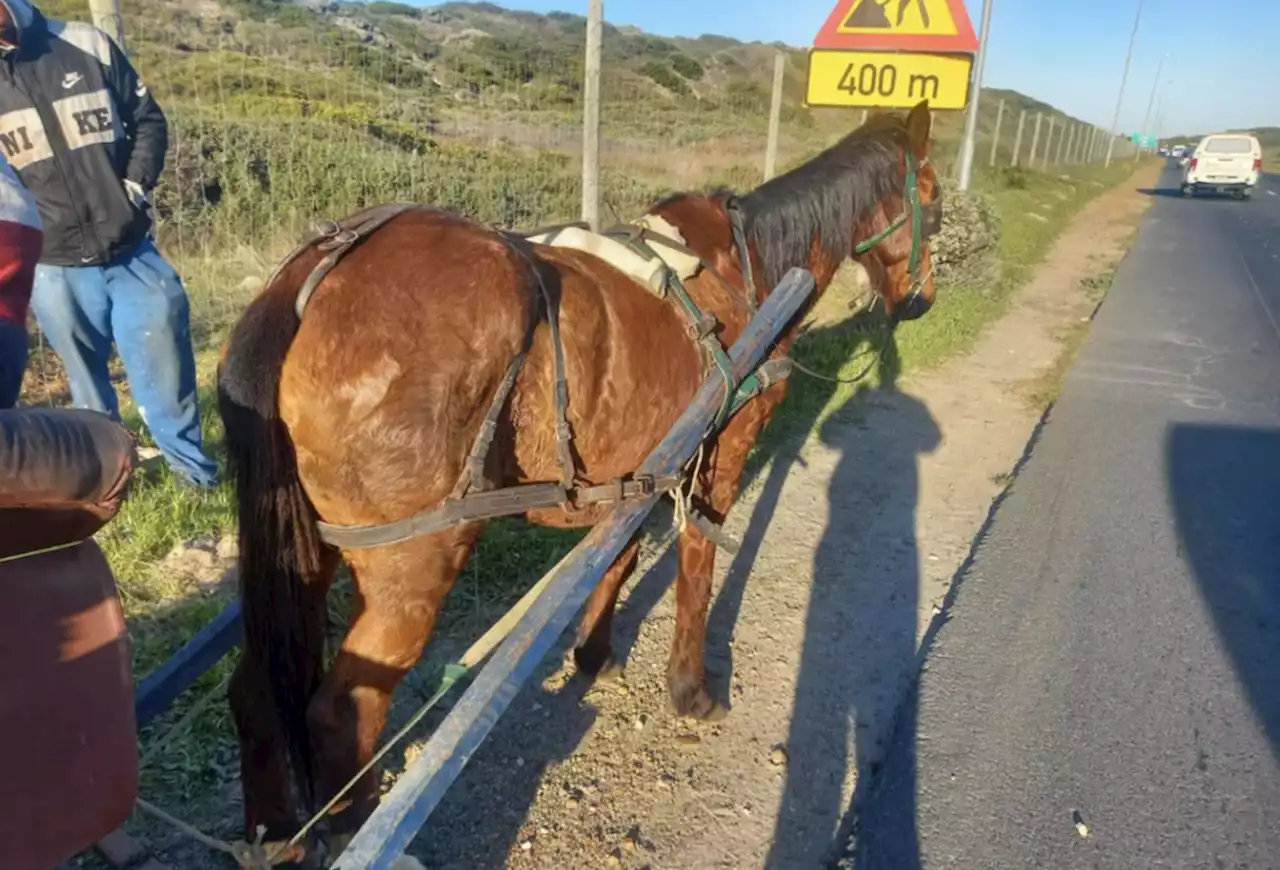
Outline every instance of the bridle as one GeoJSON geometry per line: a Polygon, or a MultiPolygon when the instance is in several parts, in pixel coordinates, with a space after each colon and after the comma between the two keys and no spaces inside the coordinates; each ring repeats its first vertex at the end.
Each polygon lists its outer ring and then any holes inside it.
{"type": "MultiPolygon", "coordinates": [[[[928,163],[927,157],[918,163],[911,151],[905,151],[907,170],[904,182],[903,198],[906,205],[902,214],[883,229],[854,247],[854,254],[865,254],[887,239],[910,220],[912,228],[912,244],[908,263],[912,289],[900,307],[905,310],[921,295],[924,281],[920,271],[924,242],[940,232],[942,223],[942,186],[935,182],[935,197],[929,204],[921,204],[918,186],[918,174],[928,163]]],[[[730,197],[725,204],[735,247],[738,249],[740,270],[744,278],[749,310],[752,315],[756,309],[756,291],[743,214],[736,197],[730,197]]]]}
{"type": "Polygon", "coordinates": [[[924,242],[939,233],[942,222],[942,185],[935,183],[935,197],[929,204],[921,204],[918,186],[918,174],[928,163],[927,157],[917,164],[914,154],[905,151],[907,166],[903,194],[906,205],[902,214],[887,226],[854,247],[854,254],[865,254],[887,239],[910,220],[912,229],[912,239],[908,265],[912,289],[900,306],[900,310],[908,310],[915,299],[921,294],[924,282],[920,272],[924,242]]]}

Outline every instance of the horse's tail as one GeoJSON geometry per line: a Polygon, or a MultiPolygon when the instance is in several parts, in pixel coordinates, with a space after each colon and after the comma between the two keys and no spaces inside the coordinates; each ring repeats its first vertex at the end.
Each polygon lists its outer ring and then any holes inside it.
{"type": "Polygon", "coordinates": [[[281,278],[254,300],[232,331],[218,374],[218,403],[226,434],[226,447],[236,487],[239,528],[239,583],[244,633],[244,664],[256,684],[270,690],[279,726],[287,742],[295,776],[304,799],[310,805],[315,795],[306,710],[322,676],[326,609],[325,547],[319,538],[316,514],[300,483],[295,451],[278,409],[280,380],[285,358],[300,326],[290,282],[281,278]]]}

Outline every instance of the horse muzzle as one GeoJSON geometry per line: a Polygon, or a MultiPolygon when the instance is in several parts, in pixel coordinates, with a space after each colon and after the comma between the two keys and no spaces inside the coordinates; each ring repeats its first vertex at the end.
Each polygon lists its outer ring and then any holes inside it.
{"type": "Polygon", "coordinates": [[[898,306],[894,310],[894,322],[900,322],[916,320],[924,315],[932,308],[934,300],[921,293],[917,292],[911,294],[898,306]]]}

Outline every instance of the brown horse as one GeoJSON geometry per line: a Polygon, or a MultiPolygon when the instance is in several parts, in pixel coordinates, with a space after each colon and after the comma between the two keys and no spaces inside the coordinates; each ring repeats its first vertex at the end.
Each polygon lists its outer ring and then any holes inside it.
{"type": "MultiPolygon", "coordinates": [[[[676,307],[592,255],[569,249],[517,244],[513,236],[440,210],[400,213],[359,243],[314,288],[301,317],[298,295],[324,252],[310,247],[282,268],[247,309],[232,333],[219,372],[219,400],[239,495],[241,591],[246,646],[230,688],[230,700],[240,740],[247,830],[264,825],[271,840],[296,830],[298,802],[314,808],[336,793],[374,754],[393,691],[425,647],[441,604],[485,525],[475,520],[392,544],[339,551],[321,540],[319,523],[353,526],[392,522],[439,505],[453,492],[491,405],[501,409],[484,473],[498,487],[561,479],[554,401],[555,345],[544,299],[548,286],[557,300],[575,471],[580,482],[599,484],[629,475],[666,433],[706,377],[703,359],[676,307]],[[324,671],[326,596],[340,557],[351,567],[357,594],[349,630],[331,667],[324,671]],[[518,354],[528,351],[507,401],[494,402],[518,354]]],[[[676,194],[651,210],[676,228],[704,265],[686,284],[689,295],[718,322],[716,333],[726,347],[739,335],[755,306],[792,266],[810,269],[821,293],[847,258],[856,257],[895,320],[919,318],[934,301],[928,238],[936,229],[940,190],[927,158],[931,120],[926,102],[905,115],[879,115],[811,161],[743,196],[676,194]],[[735,245],[734,210],[738,219],[747,252],[735,245]]],[[[690,522],[680,539],[676,622],[668,669],[669,694],[677,714],[710,719],[725,711],[709,694],[702,659],[716,545],[690,522]]],[[[709,440],[695,482],[695,503],[712,522],[722,522],[736,497],[747,453],[785,393],[785,381],[758,395],[709,440]]],[[[594,676],[612,667],[611,624],[619,591],[637,562],[634,540],[602,580],[585,609],[575,652],[579,669],[594,676]]],[[[334,841],[345,842],[377,804],[377,779],[368,774],[327,820],[334,841]]],[[[527,514],[533,523],[578,527],[598,520],[604,508],[543,508],[527,514]]],[[[775,356],[787,352],[802,314],[781,338],[775,356]]]]}

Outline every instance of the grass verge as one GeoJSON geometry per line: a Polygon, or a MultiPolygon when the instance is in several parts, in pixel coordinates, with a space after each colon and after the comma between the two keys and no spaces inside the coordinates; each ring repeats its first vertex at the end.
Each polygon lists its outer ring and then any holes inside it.
{"type": "MultiPolygon", "coordinates": [[[[761,440],[752,461],[752,471],[761,470],[784,444],[793,444],[832,416],[857,414],[859,393],[892,385],[900,373],[928,368],[971,346],[986,325],[999,317],[1066,223],[1094,196],[1131,176],[1132,165],[1104,167],[1075,167],[1066,175],[1033,172],[979,174],[977,191],[988,198],[1000,220],[1000,237],[991,257],[991,280],[940,287],[937,304],[927,317],[898,329],[887,344],[874,319],[848,317],[856,289],[848,275],[842,275],[823,300],[811,327],[797,344],[794,355],[809,368],[846,378],[872,363],[869,378],[856,385],[838,385],[796,376],[786,403],[761,440]]],[[[130,500],[99,538],[120,583],[133,642],[135,675],[142,679],[229,601],[235,590],[174,568],[173,549],[195,541],[215,542],[234,531],[234,503],[228,486],[204,498],[187,495],[163,469],[137,483],[130,500]]],[[[237,812],[236,749],[225,703],[214,703],[143,770],[142,789],[148,798],[214,832],[235,837],[237,812]]],[[[584,532],[538,529],[513,519],[491,523],[449,600],[437,633],[474,635],[577,542],[584,532]]],[[[206,436],[215,455],[220,454],[222,435],[212,396],[213,346],[228,328],[226,305],[207,304],[193,288],[193,309],[209,312],[199,330],[211,344],[199,362],[206,436]]],[[[144,751],[208,691],[219,689],[234,661],[231,655],[140,736],[144,751]]],[[[346,610],[339,594],[335,612],[346,610]]],[[[161,834],[147,825],[145,833],[161,834]]]]}

